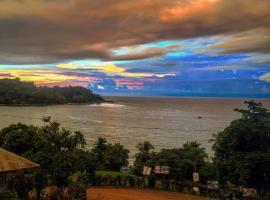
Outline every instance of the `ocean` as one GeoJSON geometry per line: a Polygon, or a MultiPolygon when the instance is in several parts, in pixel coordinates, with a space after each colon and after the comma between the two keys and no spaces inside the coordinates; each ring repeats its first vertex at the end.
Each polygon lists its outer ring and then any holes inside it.
{"type": "MultiPolygon", "coordinates": [[[[112,101],[97,105],[66,105],[44,106],[30,106],[14,107],[0,106],[0,128],[4,128],[12,123],[22,122],[27,124],[40,125],[44,124],[41,120],[43,116],[51,116],[53,120],[60,122],[63,127],[73,130],[79,130],[84,134],[89,148],[96,142],[99,137],[105,137],[109,142],[114,143],[119,142],[130,150],[130,156],[132,161],[136,152],[136,147],[139,142],[148,141],[152,143],[157,151],[163,148],[171,148],[180,147],[186,142],[195,140],[200,143],[211,156],[212,154],[211,148],[212,144],[209,140],[213,138],[213,135],[223,130],[233,120],[241,116],[233,110],[236,108],[244,108],[243,102],[247,99],[231,99],[209,98],[185,98],[163,97],[106,97],[106,99],[112,101]]],[[[256,101],[262,102],[267,108],[270,108],[270,99],[260,99],[256,101]]]]}

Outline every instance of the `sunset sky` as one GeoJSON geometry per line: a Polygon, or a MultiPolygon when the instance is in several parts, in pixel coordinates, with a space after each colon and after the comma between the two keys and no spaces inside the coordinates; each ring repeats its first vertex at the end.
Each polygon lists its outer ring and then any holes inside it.
{"type": "Polygon", "coordinates": [[[18,77],[24,81],[33,81],[37,85],[59,86],[76,85],[87,87],[100,94],[127,95],[195,96],[258,97],[270,97],[270,0],[265,0],[0,0],[0,78],[13,78],[18,77]]]}

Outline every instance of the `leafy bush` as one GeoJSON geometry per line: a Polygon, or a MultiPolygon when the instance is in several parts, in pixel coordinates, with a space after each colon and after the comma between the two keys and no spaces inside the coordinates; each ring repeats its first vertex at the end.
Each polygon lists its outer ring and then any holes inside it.
{"type": "Polygon", "coordinates": [[[0,189],[0,200],[15,200],[16,197],[16,193],[10,190],[6,189],[0,189]]]}

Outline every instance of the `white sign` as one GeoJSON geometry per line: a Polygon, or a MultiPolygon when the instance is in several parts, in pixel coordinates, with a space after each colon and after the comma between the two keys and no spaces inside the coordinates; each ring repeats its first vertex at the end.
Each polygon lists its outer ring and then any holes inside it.
{"type": "Polygon", "coordinates": [[[193,191],[195,192],[199,192],[199,188],[197,187],[193,187],[193,191]]]}
{"type": "Polygon", "coordinates": [[[143,175],[145,176],[149,176],[151,174],[152,168],[150,167],[144,166],[143,171],[143,175]]]}
{"type": "Polygon", "coordinates": [[[155,166],[154,171],[154,173],[159,174],[169,174],[169,168],[170,170],[169,166],[155,166]]]}
{"type": "Polygon", "coordinates": [[[199,173],[194,172],[193,175],[193,181],[195,182],[199,182],[199,173]]]}
{"type": "Polygon", "coordinates": [[[243,196],[246,197],[254,197],[256,194],[257,193],[255,189],[251,188],[243,188],[243,196]]]}
{"type": "Polygon", "coordinates": [[[218,188],[218,181],[207,181],[207,189],[214,190],[218,190],[219,186],[218,188]]]}

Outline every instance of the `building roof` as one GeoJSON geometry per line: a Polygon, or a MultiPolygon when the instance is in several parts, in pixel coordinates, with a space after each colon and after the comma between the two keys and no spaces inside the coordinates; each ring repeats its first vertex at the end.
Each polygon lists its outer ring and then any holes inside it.
{"type": "Polygon", "coordinates": [[[14,171],[18,171],[26,169],[36,168],[40,167],[39,165],[24,158],[17,155],[13,153],[0,148],[0,173],[10,172],[14,171]]]}

